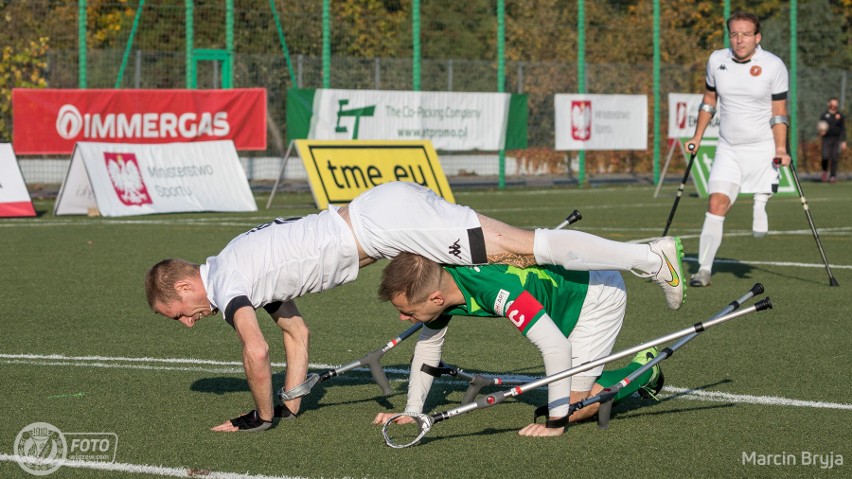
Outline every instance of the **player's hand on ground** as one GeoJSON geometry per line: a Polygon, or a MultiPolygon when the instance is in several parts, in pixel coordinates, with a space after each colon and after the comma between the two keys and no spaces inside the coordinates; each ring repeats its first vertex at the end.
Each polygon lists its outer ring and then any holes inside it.
{"type": "Polygon", "coordinates": [[[533,423],[520,430],[518,435],[532,437],[548,437],[559,436],[563,434],[565,429],[564,427],[554,428],[547,428],[545,424],[533,423]]]}
{"type": "Polygon", "coordinates": [[[272,420],[265,420],[260,417],[255,409],[253,411],[233,419],[227,421],[210,429],[215,432],[235,432],[239,431],[248,432],[259,432],[270,428],[273,424],[272,420]]]}
{"type": "MultiPolygon", "coordinates": [[[[373,419],[373,424],[382,425],[384,424],[393,417],[397,415],[398,413],[389,412],[391,413],[378,413],[374,420],[373,419]]],[[[394,422],[397,424],[406,424],[414,422],[413,418],[409,416],[399,416],[394,422]]]]}

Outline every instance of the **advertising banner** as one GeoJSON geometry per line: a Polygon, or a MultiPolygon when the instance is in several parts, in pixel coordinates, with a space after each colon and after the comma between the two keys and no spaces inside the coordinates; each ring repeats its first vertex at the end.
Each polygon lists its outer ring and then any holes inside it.
{"type": "Polygon", "coordinates": [[[163,213],[217,211],[222,212],[257,211],[256,205],[245,174],[232,141],[217,141],[152,145],[79,142],[74,151],[66,178],[60,190],[55,207],[55,215],[91,214],[95,211],[104,216],[124,216],[163,213]]]}
{"type": "Polygon", "coordinates": [[[190,90],[12,89],[13,115],[13,144],[18,154],[71,154],[77,141],[98,142],[155,144],[218,140],[232,140],[238,150],[262,150],[266,148],[266,91],[261,89],[190,90]]]}
{"type": "MultiPolygon", "coordinates": [[[[703,94],[691,94],[669,93],[668,98],[669,111],[668,120],[668,139],[681,139],[679,138],[691,139],[695,132],[695,128],[697,123],[698,110],[703,98],[703,94]]],[[[719,116],[715,115],[705,131],[704,138],[719,138],[719,116]]]]}
{"type": "Polygon", "coordinates": [[[290,139],[407,141],[416,140],[430,140],[437,150],[454,151],[468,151],[472,150],[495,151],[504,148],[526,148],[526,96],[505,93],[433,92],[317,89],[313,90],[291,90],[288,95],[288,135],[290,139]]]}
{"type": "Polygon", "coordinates": [[[642,95],[558,94],[554,96],[556,150],[646,150],[648,138],[648,112],[647,97],[642,95]]]}
{"type": "Polygon", "coordinates": [[[31,217],[36,215],[29,193],[27,189],[11,144],[0,143],[0,217],[31,217]]]}
{"type": "Polygon", "coordinates": [[[324,209],[330,204],[346,204],[362,192],[380,184],[395,181],[413,182],[429,188],[449,202],[454,203],[454,198],[434,148],[429,141],[337,141],[297,140],[295,144],[306,169],[317,208],[324,209]]]}

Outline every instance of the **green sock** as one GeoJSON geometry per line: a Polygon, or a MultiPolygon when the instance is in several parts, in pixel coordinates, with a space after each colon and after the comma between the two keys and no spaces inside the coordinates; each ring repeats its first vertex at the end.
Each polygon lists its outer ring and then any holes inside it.
{"type": "MultiPolygon", "coordinates": [[[[604,371],[598,379],[596,383],[606,388],[616,384],[641,367],[643,365],[633,362],[618,370],[604,371]]],[[[632,381],[621,389],[614,398],[615,403],[629,396],[650,381],[653,374],[653,367],[639,376],[636,380],[632,381]]]]}

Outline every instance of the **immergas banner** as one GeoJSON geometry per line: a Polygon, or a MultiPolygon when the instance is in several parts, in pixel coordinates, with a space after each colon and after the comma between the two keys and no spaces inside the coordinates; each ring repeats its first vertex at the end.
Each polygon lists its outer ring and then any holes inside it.
{"type": "Polygon", "coordinates": [[[505,93],[433,92],[319,89],[315,90],[295,89],[288,96],[288,139],[337,140],[371,140],[390,141],[430,140],[437,150],[452,151],[466,151],[475,150],[494,151],[506,148],[522,148],[526,146],[526,96],[505,93]],[[507,127],[511,131],[507,142],[507,127]]]}
{"type": "MultiPolygon", "coordinates": [[[[679,138],[691,139],[694,134],[697,121],[699,106],[703,99],[703,95],[699,94],[668,93],[669,112],[668,119],[668,139],[681,139],[679,138]]],[[[719,115],[715,115],[705,131],[704,138],[719,138],[719,115]]]]}
{"type": "Polygon", "coordinates": [[[233,142],[217,141],[152,145],[82,142],[76,144],[69,169],[58,196],[54,213],[58,215],[91,214],[96,212],[104,216],[125,216],[164,213],[214,211],[225,212],[256,211],[257,207],[233,142]]]}
{"type": "Polygon", "coordinates": [[[36,216],[32,201],[27,189],[11,144],[3,143],[0,146],[0,217],[29,217],[36,216]]]}
{"type": "Polygon", "coordinates": [[[554,96],[556,150],[647,150],[648,130],[647,97],[642,95],[558,94],[554,96]]]}
{"type": "Polygon", "coordinates": [[[70,154],[78,141],[95,142],[160,144],[165,143],[222,140],[233,140],[238,150],[262,150],[266,148],[266,91],[262,89],[181,90],[14,89],[12,94],[13,114],[13,143],[17,154],[70,154]]]}

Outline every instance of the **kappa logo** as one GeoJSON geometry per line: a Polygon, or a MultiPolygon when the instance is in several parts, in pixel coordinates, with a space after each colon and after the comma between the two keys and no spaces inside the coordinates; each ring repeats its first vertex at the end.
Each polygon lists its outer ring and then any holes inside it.
{"type": "Polygon", "coordinates": [[[720,65],[718,69],[721,70],[727,70],[726,66],[727,65],[723,64],[721,65],[720,65]]]}
{"type": "Polygon", "coordinates": [[[104,153],[104,157],[109,176],[115,191],[119,199],[124,205],[131,206],[136,206],[152,203],[152,199],[148,192],[140,171],[135,154],[131,153],[104,153]]]}
{"type": "Polygon", "coordinates": [[[454,243],[449,246],[449,254],[456,257],[456,258],[461,259],[461,247],[459,243],[459,239],[457,239],[454,243]]]}

